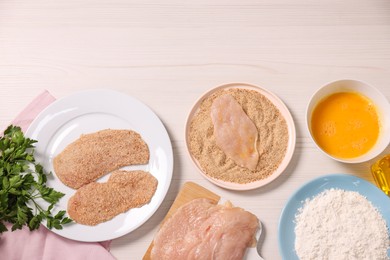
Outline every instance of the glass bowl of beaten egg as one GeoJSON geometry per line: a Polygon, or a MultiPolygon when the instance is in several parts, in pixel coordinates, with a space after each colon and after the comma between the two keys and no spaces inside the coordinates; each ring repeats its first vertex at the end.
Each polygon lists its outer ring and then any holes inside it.
{"type": "Polygon", "coordinates": [[[361,81],[347,79],[332,82],[322,87],[315,92],[311,98],[306,111],[306,122],[311,137],[320,150],[330,157],[338,161],[348,163],[361,163],[372,159],[384,151],[390,142],[390,103],[382,93],[370,85],[361,81]]]}

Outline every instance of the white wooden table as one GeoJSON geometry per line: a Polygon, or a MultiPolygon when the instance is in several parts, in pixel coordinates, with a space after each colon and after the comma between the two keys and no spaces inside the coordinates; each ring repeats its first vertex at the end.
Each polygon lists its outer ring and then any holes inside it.
{"type": "Polygon", "coordinates": [[[280,259],[277,240],[279,215],[289,196],[304,183],[316,177],[330,173],[350,173],[373,182],[369,169],[370,162],[352,165],[338,163],[324,156],[310,140],[305,124],[305,108],[310,97],[317,88],[331,81],[346,78],[363,80],[375,86],[390,100],[390,0],[326,0],[319,1],[297,0],[190,1],[78,0],[0,0],[0,126],[3,130],[24,106],[46,88],[56,97],[60,98],[80,90],[98,88],[111,88],[136,97],[152,108],[164,123],[171,137],[175,162],[172,182],[165,200],[156,213],[142,226],[133,232],[113,241],[111,251],[117,259],[141,259],[158,227],[184,182],[193,181],[256,214],[265,225],[266,235],[262,251],[264,259],[280,259]],[[296,123],[297,137],[295,153],[287,170],[272,183],[256,190],[245,192],[233,192],[219,188],[201,177],[190,161],[184,142],[184,128],[187,115],[197,98],[213,87],[232,82],[246,82],[266,88],[280,97],[290,109],[296,123]]]}

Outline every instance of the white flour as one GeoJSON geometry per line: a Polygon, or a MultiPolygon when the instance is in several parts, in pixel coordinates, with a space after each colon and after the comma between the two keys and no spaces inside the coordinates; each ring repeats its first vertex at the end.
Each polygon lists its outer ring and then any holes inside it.
{"type": "Polygon", "coordinates": [[[348,259],[358,259],[377,260],[388,259],[387,254],[390,244],[388,231],[386,223],[376,208],[363,196],[357,192],[334,189],[328,189],[313,198],[306,200],[303,207],[299,209],[296,219],[295,236],[296,234],[295,247],[296,253],[301,260],[310,259],[327,259],[331,260],[348,259]]]}

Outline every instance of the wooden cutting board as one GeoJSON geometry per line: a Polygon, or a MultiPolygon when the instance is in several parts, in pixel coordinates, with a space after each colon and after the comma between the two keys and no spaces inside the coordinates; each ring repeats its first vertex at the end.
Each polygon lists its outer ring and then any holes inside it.
{"type": "MultiPolygon", "coordinates": [[[[206,198],[216,202],[214,203],[217,204],[221,197],[203,187],[195,183],[191,182],[186,182],[183,186],[176,198],[170,209],[160,225],[161,225],[176,212],[176,210],[188,202],[194,199],[201,198],[206,198]]],[[[150,260],[150,254],[153,247],[153,240],[143,258],[143,260],[150,260]]]]}

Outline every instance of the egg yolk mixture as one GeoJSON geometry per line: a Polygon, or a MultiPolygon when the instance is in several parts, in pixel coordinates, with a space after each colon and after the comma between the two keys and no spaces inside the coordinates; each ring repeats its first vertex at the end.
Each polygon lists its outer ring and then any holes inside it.
{"type": "Polygon", "coordinates": [[[378,139],[380,129],[380,125],[377,112],[375,107],[371,100],[364,96],[353,92],[339,92],[331,95],[320,101],[313,111],[311,119],[311,130],[314,138],[319,146],[330,155],[341,158],[353,158],[364,154],[372,148],[378,139]]]}

